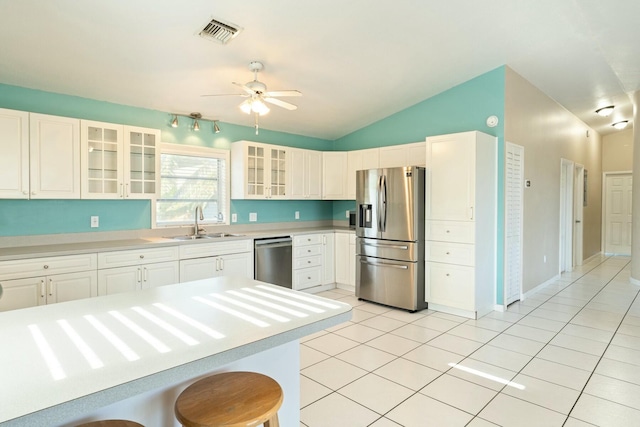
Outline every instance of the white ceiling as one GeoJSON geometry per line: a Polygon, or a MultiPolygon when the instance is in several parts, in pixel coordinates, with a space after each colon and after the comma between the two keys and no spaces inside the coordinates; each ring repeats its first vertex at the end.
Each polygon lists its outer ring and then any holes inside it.
{"type": "Polygon", "coordinates": [[[640,89],[640,2],[636,0],[428,0],[186,0],[121,0],[99,1],[56,0],[0,0],[0,82],[9,84],[171,112],[188,113],[196,111],[226,123],[253,126],[253,118],[238,110],[241,97],[200,97],[204,94],[241,93],[231,82],[247,82],[253,79],[247,64],[253,60],[263,61],[266,69],[257,76],[270,90],[299,89],[304,95],[299,98],[284,98],[300,107],[294,112],[275,107],[259,121],[262,128],[334,140],[505,63],[603,135],[614,131],[610,125],[614,120],[632,119],[632,107],[628,94],[640,89]],[[212,16],[244,27],[238,38],[223,46],[195,35],[212,16]],[[598,106],[616,104],[613,117],[601,118],[593,113],[598,106]]]}

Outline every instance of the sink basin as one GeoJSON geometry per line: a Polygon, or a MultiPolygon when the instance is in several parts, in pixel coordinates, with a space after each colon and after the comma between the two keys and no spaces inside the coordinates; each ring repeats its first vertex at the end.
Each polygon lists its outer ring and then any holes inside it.
{"type": "Polygon", "coordinates": [[[244,234],[240,234],[228,233],[221,232],[219,233],[211,233],[204,235],[211,238],[231,237],[240,237],[244,236],[244,234]]]}
{"type": "Polygon", "coordinates": [[[191,240],[210,239],[220,238],[227,237],[241,237],[246,235],[242,234],[227,233],[221,232],[218,233],[201,234],[197,236],[193,235],[179,236],[172,237],[173,240],[187,241],[191,240]]]}
{"type": "Polygon", "coordinates": [[[207,235],[197,235],[199,236],[191,235],[187,235],[185,236],[176,236],[171,238],[174,240],[188,241],[190,240],[209,239],[213,238],[207,235]]]}

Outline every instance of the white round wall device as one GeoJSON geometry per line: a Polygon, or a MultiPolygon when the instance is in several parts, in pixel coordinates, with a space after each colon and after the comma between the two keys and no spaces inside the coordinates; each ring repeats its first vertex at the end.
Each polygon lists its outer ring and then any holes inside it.
{"type": "Polygon", "coordinates": [[[488,127],[496,127],[498,124],[499,120],[497,116],[493,115],[487,118],[486,123],[488,127]]]}

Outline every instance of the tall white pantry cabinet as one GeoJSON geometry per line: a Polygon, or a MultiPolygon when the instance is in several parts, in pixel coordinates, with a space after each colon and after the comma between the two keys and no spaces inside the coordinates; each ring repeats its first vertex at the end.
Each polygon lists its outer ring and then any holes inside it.
{"type": "Polygon", "coordinates": [[[497,169],[497,141],[495,137],[476,131],[428,137],[426,161],[427,172],[426,193],[426,251],[425,298],[431,309],[472,318],[477,318],[493,310],[495,303],[496,273],[497,169]]]}

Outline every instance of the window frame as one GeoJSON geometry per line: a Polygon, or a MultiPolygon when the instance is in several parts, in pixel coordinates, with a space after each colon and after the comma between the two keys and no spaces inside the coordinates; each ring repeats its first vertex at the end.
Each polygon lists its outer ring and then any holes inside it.
{"type": "MultiPolygon", "coordinates": [[[[199,221],[199,224],[206,226],[225,226],[230,224],[231,184],[231,175],[230,150],[221,149],[209,147],[181,144],[169,143],[162,142],[160,145],[160,164],[162,160],[162,154],[168,154],[197,157],[206,157],[220,159],[225,161],[224,191],[225,197],[224,222],[212,222],[206,218],[204,221],[199,221]]],[[[193,223],[189,224],[157,224],[157,199],[161,199],[160,194],[162,186],[161,180],[162,178],[160,169],[158,182],[159,190],[158,196],[152,200],[151,210],[152,216],[152,229],[184,227],[193,226],[193,223]]]]}

